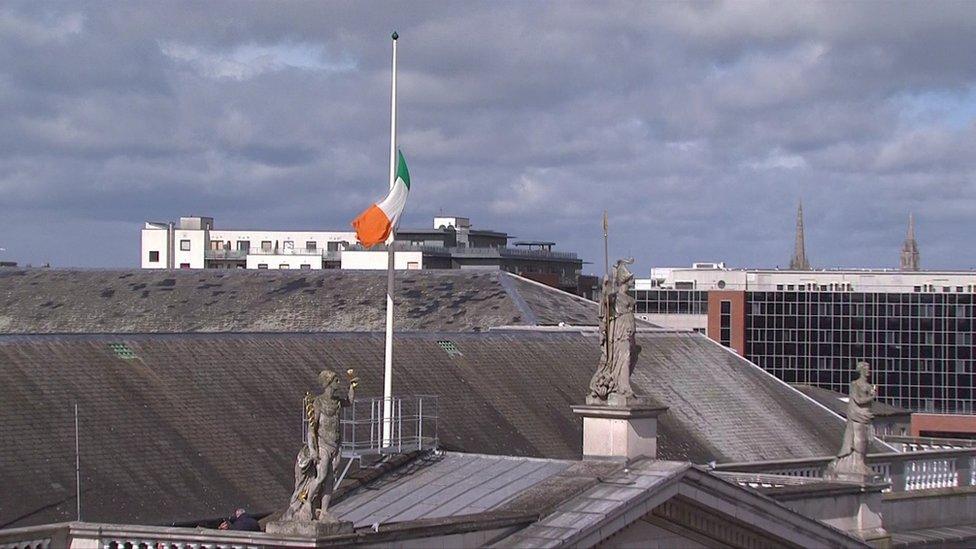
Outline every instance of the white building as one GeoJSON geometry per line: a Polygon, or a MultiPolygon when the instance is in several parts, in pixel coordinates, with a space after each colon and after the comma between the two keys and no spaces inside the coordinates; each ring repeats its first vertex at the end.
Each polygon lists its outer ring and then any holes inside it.
{"type": "Polygon", "coordinates": [[[142,230],[141,245],[141,268],[182,268],[319,269],[340,266],[340,251],[355,243],[355,233],[351,231],[285,231],[219,230],[214,228],[213,217],[188,216],[180,218],[179,224],[169,223],[147,222],[142,230]]]}
{"type": "Polygon", "coordinates": [[[810,270],[746,269],[727,268],[724,263],[695,263],[689,268],[675,267],[651,269],[651,278],[635,280],[635,290],[667,289],[708,291],[712,290],[745,291],[793,291],[897,293],[973,293],[976,289],[976,271],[909,271],[890,269],[832,269],[810,270]]]}
{"type": "MultiPolygon", "coordinates": [[[[359,245],[354,231],[280,231],[220,230],[215,228],[213,218],[200,216],[180,217],[179,223],[146,222],[141,232],[141,267],[148,269],[198,269],[221,268],[260,269],[351,269],[386,270],[389,260],[385,245],[365,249],[359,245]]],[[[503,232],[472,228],[468,217],[436,216],[432,228],[398,229],[396,233],[394,264],[396,269],[500,269],[591,298],[596,282],[595,277],[581,277],[582,262],[575,253],[552,250],[556,243],[544,241],[510,241],[513,237],[503,232]]]]}

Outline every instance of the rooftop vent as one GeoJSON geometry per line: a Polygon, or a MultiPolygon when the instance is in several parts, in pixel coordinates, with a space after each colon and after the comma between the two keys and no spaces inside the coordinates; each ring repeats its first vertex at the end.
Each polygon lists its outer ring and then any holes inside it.
{"type": "Polygon", "coordinates": [[[125,360],[135,359],[136,356],[133,350],[127,345],[123,343],[110,343],[109,348],[115,353],[118,358],[125,360]]]}
{"type": "Polygon", "coordinates": [[[457,357],[464,356],[457,346],[453,341],[445,340],[438,340],[437,343],[448,355],[448,356],[452,358],[457,357]]]}

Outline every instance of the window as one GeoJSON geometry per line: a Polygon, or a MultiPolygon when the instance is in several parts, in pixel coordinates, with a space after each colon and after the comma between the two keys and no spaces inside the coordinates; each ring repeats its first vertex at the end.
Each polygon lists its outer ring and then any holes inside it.
{"type": "Polygon", "coordinates": [[[268,264],[264,263],[261,263],[257,265],[258,270],[259,269],[268,269],[268,264]]]}
{"type": "Polygon", "coordinates": [[[149,254],[148,261],[154,263],[159,262],[159,251],[149,251],[149,254]]]}
{"type": "Polygon", "coordinates": [[[410,270],[419,270],[420,268],[419,262],[413,261],[409,261],[407,264],[407,269],[410,270]]]}
{"type": "Polygon", "coordinates": [[[289,264],[285,263],[281,263],[280,265],[279,263],[279,269],[290,269],[289,264]]]}
{"type": "Polygon", "coordinates": [[[294,248],[294,241],[288,240],[287,240],[283,242],[283,249],[288,250],[293,250],[294,248]]]}
{"type": "Polygon", "coordinates": [[[309,270],[311,269],[311,265],[309,264],[301,264],[300,267],[300,269],[305,270],[309,270]]]}
{"type": "Polygon", "coordinates": [[[188,263],[181,263],[180,265],[180,269],[188,269],[190,268],[190,264],[188,263]]]}
{"type": "Polygon", "coordinates": [[[727,300],[723,300],[720,304],[720,344],[727,347],[731,347],[731,302],[727,300]]]}
{"type": "Polygon", "coordinates": [[[191,247],[190,240],[186,239],[184,239],[180,241],[180,250],[183,251],[190,251],[191,247]]]}
{"type": "Polygon", "coordinates": [[[219,250],[223,249],[223,241],[221,240],[214,240],[210,241],[210,249],[213,250],[219,250]]]}
{"type": "Polygon", "coordinates": [[[317,245],[316,241],[306,241],[305,246],[306,250],[308,250],[313,251],[317,249],[317,245]]]}
{"type": "Polygon", "coordinates": [[[266,251],[271,251],[272,249],[272,243],[269,239],[268,241],[262,241],[261,244],[261,250],[266,251]]]}
{"type": "Polygon", "coordinates": [[[776,286],[776,290],[781,291],[784,289],[783,285],[781,284],[777,284],[776,286]]]}
{"type": "Polygon", "coordinates": [[[237,243],[237,250],[240,251],[245,251],[245,252],[249,251],[250,247],[250,242],[247,240],[238,240],[237,243]]]}
{"type": "Polygon", "coordinates": [[[327,245],[327,251],[339,251],[339,242],[328,242],[327,245]]]}

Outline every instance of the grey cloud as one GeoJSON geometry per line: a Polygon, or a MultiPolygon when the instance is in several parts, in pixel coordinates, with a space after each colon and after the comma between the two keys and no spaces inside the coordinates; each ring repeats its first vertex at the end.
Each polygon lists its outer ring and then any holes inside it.
{"type": "Polygon", "coordinates": [[[916,211],[924,264],[969,269],[976,259],[964,235],[973,230],[976,127],[972,121],[906,115],[940,96],[976,98],[976,9],[969,3],[802,3],[386,3],[212,2],[43,4],[25,3],[0,6],[0,242],[4,259],[84,266],[135,266],[140,222],[191,213],[214,214],[220,227],[344,228],[355,214],[384,191],[388,167],[389,31],[401,33],[399,137],[415,182],[404,224],[425,226],[438,211],[469,215],[479,227],[507,230],[521,237],[552,239],[583,254],[596,272],[602,262],[600,214],[611,211],[611,253],[637,255],[639,268],[711,259],[742,265],[783,265],[789,258],[795,203],[804,198],[809,252],[816,265],[894,266],[908,211],[916,211]],[[81,235],[104,240],[93,248],[81,235]]]}

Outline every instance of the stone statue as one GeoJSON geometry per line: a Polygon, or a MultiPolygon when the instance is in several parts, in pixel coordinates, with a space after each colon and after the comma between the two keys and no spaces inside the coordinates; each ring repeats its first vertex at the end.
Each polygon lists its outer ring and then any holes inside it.
{"type": "Polygon", "coordinates": [[[324,391],[313,399],[308,394],[304,402],[309,425],[305,443],[300,450],[296,459],[295,472],[295,488],[288,507],[279,520],[268,525],[268,532],[292,534],[321,534],[325,531],[318,526],[339,523],[327,512],[334,488],[336,469],[339,463],[341,439],[340,421],[342,408],[351,404],[358,381],[352,370],[347,370],[349,381],[348,392],[344,395],[340,389],[338,375],[330,370],[323,370],[318,377],[324,391]]]}
{"type": "Polygon", "coordinates": [[[852,480],[865,481],[875,474],[867,464],[865,460],[873,435],[872,421],[874,416],[870,408],[877,395],[877,387],[869,383],[870,369],[868,362],[860,361],[856,366],[859,377],[851,382],[847,414],[847,421],[842,444],[837,456],[829,465],[825,477],[831,479],[852,480]]]}
{"type": "Polygon", "coordinates": [[[600,308],[600,328],[601,360],[590,382],[587,404],[605,404],[613,406],[622,406],[633,402],[635,398],[630,383],[630,377],[641,347],[636,344],[636,323],[634,315],[635,300],[630,294],[630,287],[634,276],[626,266],[633,263],[633,259],[622,259],[615,262],[612,280],[608,277],[604,277],[600,308]]]}

